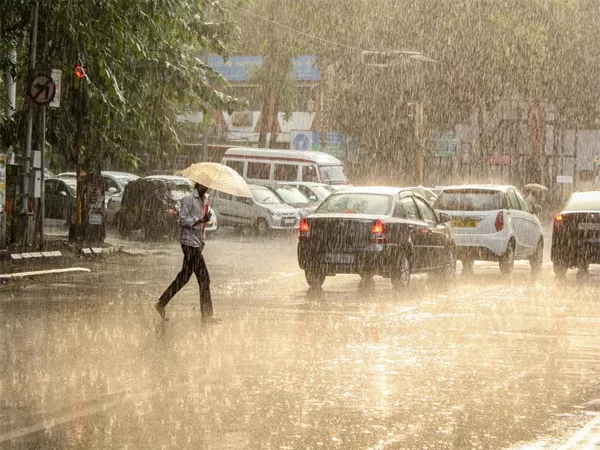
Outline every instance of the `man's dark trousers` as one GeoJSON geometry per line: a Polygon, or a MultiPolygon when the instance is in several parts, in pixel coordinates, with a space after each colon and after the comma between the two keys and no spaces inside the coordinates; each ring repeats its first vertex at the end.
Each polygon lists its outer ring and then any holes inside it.
{"type": "Polygon", "coordinates": [[[159,304],[164,308],[168,303],[189,280],[194,272],[200,287],[200,299],[201,313],[203,317],[213,316],[213,311],[210,287],[210,279],[206,265],[203,257],[201,248],[182,245],[183,255],[184,253],[183,267],[175,279],[162,295],[159,300],[159,304]]]}

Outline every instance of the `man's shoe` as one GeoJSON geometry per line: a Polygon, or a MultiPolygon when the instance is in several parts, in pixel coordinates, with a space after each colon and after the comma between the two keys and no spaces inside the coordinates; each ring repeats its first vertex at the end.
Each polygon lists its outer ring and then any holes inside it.
{"type": "Polygon", "coordinates": [[[154,306],[157,311],[160,315],[163,320],[169,320],[167,319],[166,318],[165,310],[164,308],[161,304],[157,302],[154,306]]]}

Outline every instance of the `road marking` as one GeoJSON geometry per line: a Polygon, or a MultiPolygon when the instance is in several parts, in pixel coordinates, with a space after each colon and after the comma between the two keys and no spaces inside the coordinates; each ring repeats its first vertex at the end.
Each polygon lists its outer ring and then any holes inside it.
{"type": "Polygon", "coordinates": [[[8,280],[24,278],[33,276],[57,274],[79,272],[91,272],[90,269],[78,267],[70,268],[56,269],[35,271],[25,272],[21,272],[9,274],[0,274],[0,281],[4,280],[8,280]]]}

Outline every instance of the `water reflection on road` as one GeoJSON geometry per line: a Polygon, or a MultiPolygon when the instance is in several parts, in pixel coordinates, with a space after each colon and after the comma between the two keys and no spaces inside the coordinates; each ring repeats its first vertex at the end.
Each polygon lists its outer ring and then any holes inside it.
{"type": "Polygon", "coordinates": [[[309,291],[296,264],[293,238],[259,240],[226,236],[209,241],[206,251],[219,323],[203,323],[200,319],[197,285],[193,279],[166,310],[171,321],[161,323],[151,305],[180,267],[179,249],[172,242],[144,248],[155,252],[139,256],[123,255],[90,264],[93,273],[0,287],[2,313],[0,445],[10,448],[503,448],[533,441],[557,442],[583,419],[583,413],[594,408],[586,403],[599,397],[600,331],[597,311],[599,270],[594,269],[589,280],[578,280],[572,274],[563,285],[555,280],[547,264],[538,280],[531,278],[527,263],[516,263],[515,273],[506,279],[493,264],[476,265],[473,277],[458,276],[453,284],[437,284],[424,276],[414,277],[409,293],[395,293],[388,280],[376,278],[373,286],[361,286],[358,276],[329,277],[321,291],[309,291]]]}

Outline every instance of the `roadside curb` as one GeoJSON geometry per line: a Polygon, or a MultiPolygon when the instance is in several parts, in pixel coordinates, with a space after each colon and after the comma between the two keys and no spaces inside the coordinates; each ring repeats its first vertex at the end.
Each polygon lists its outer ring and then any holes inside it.
{"type": "Polygon", "coordinates": [[[78,267],[69,268],[55,269],[34,271],[22,272],[18,272],[10,274],[0,274],[0,283],[5,282],[26,278],[31,278],[39,276],[81,272],[90,273],[91,271],[90,269],[78,267]]]}

